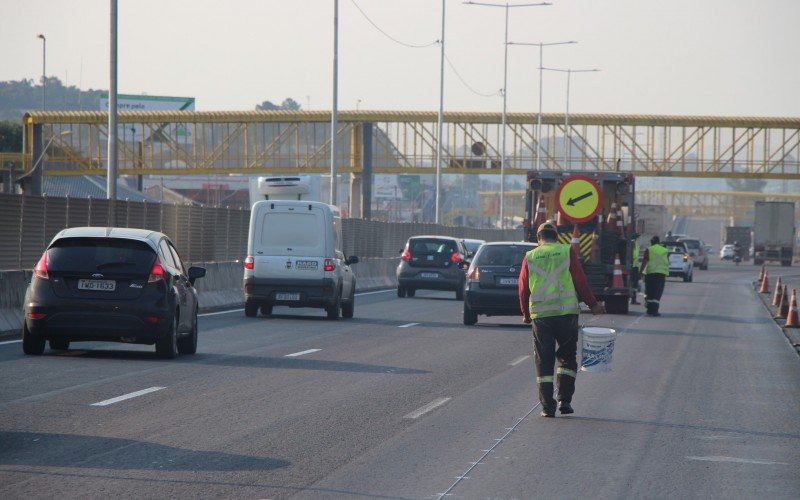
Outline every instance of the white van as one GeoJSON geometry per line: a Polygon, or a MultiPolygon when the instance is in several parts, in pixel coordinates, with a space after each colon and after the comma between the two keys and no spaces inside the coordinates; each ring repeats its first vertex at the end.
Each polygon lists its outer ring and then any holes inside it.
{"type": "Polygon", "coordinates": [[[245,314],[249,317],[257,316],[259,309],[264,316],[271,314],[274,305],[324,308],[329,319],[351,318],[354,312],[355,278],[350,265],[359,262],[356,256],[345,258],[342,248],[342,230],[340,213],[337,207],[314,201],[282,200],[265,200],[254,203],[251,210],[247,255],[244,266],[244,284],[245,314]]]}

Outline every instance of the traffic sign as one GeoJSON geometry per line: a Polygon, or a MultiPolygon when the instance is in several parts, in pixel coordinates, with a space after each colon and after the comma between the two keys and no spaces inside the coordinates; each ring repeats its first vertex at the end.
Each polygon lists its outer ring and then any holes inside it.
{"type": "Polygon", "coordinates": [[[595,180],[587,176],[581,175],[572,175],[560,183],[556,193],[557,208],[565,218],[574,223],[580,223],[589,221],[598,213],[602,204],[602,194],[599,186],[595,180]]]}

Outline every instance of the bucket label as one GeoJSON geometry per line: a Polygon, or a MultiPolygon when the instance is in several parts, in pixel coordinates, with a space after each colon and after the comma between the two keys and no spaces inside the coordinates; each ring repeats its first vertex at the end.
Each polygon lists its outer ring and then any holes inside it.
{"type": "Polygon", "coordinates": [[[586,370],[594,368],[599,371],[599,369],[610,368],[610,364],[612,360],[614,345],[614,339],[601,343],[584,342],[581,366],[586,370]]]}

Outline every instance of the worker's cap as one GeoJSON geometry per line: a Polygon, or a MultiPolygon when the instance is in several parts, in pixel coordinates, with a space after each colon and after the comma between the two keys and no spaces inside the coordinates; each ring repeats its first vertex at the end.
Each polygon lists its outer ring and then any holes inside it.
{"type": "Polygon", "coordinates": [[[538,226],[537,233],[540,233],[545,231],[549,231],[557,233],[557,229],[555,225],[553,223],[549,222],[545,222],[538,226]]]}

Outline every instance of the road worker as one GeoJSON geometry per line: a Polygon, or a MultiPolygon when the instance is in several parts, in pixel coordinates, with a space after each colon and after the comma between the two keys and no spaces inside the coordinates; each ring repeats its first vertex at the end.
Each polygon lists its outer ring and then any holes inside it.
{"type": "Polygon", "coordinates": [[[544,417],[554,417],[556,408],[554,396],[554,371],[556,358],[559,363],[557,374],[559,410],[563,414],[574,413],[571,403],[574,392],[577,367],[578,316],[580,312],[579,299],[589,306],[593,314],[601,314],[605,312],[603,305],[597,302],[590,288],[577,254],[571,245],[559,243],[557,229],[552,223],[546,222],[538,227],[537,235],[540,246],[524,255],[518,285],[520,307],[525,324],[532,323],[534,358],[537,374],[537,383],[542,409],[540,415],[544,417]]]}
{"type": "Polygon", "coordinates": [[[659,310],[661,297],[663,293],[666,278],[669,273],[668,250],[661,244],[658,236],[653,236],[650,247],[644,251],[642,262],[642,269],[645,276],[645,302],[647,314],[651,316],[660,316],[659,310]]]}

